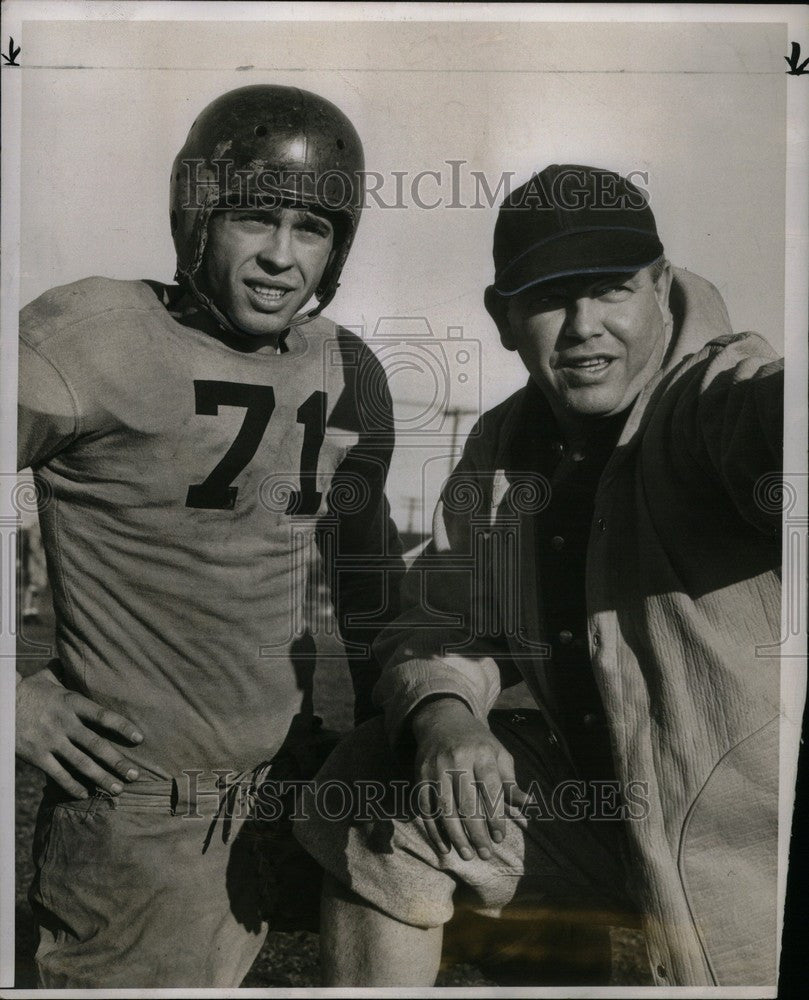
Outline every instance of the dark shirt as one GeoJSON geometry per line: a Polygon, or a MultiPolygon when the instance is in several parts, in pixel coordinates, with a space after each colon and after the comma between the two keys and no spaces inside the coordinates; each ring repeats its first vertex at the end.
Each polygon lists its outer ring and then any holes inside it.
{"type": "Polygon", "coordinates": [[[601,699],[593,676],[588,652],[585,578],[586,556],[598,482],[619,438],[629,411],[611,417],[595,419],[585,447],[580,450],[567,447],[557,422],[543,397],[546,414],[534,438],[536,468],[551,482],[550,502],[538,515],[536,524],[537,562],[546,636],[551,648],[551,685],[556,699],[560,724],[582,778],[593,780],[612,780],[614,776],[609,740],[601,699]]]}

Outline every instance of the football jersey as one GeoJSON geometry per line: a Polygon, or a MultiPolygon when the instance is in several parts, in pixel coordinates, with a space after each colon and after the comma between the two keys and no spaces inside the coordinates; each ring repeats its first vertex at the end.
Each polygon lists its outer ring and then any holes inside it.
{"type": "MultiPolygon", "coordinates": [[[[293,718],[310,711],[314,643],[307,629],[305,603],[312,551],[323,551],[345,635],[364,645],[396,610],[401,551],[383,491],[393,442],[390,400],[381,367],[361,340],[321,316],[289,331],[279,352],[263,339],[234,338],[181,321],[167,307],[173,290],[150,283],[91,278],[47,292],[21,311],[18,466],[32,466],[41,486],[40,518],[54,596],[58,651],[66,685],[130,719],[144,734],[142,745],[127,751],[146,777],[171,778],[185,769],[250,769],[273,755],[286,736],[293,718]]],[[[373,682],[376,665],[357,645],[355,685],[364,693],[373,682]]]]}

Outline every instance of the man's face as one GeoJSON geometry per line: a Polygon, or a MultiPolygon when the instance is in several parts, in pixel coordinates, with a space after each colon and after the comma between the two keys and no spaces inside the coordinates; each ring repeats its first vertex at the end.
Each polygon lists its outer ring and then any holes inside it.
{"type": "Polygon", "coordinates": [[[257,336],[278,334],[287,329],[291,320],[312,295],[317,287],[328,262],[334,239],[333,226],[327,218],[302,208],[280,207],[269,210],[232,210],[215,212],[209,221],[208,235],[199,282],[201,289],[240,331],[257,336]]]}
{"type": "Polygon", "coordinates": [[[666,345],[665,313],[669,282],[668,267],[655,284],[647,267],[631,276],[578,276],[537,285],[510,300],[500,332],[505,346],[517,352],[560,418],[607,417],[627,408],[661,365],[666,345]]]}

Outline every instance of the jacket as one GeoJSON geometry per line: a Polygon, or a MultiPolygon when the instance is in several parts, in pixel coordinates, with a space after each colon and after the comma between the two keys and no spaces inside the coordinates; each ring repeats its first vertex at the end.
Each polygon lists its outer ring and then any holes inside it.
{"type": "MultiPolygon", "coordinates": [[[[626,785],[641,782],[649,805],[642,817],[627,822],[630,879],[644,920],[651,967],[657,985],[762,985],[777,981],[776,908],[779,747],[780,506],[769,502],[762,484],[782,463],[783,366],[765,340],[754,334],[732,334],[721,297],[705,280],[676,269],[671,301],[675,327],[664,363],[634,402],[619,441],[599,481],[586,562],[589,655],[605,712],[618,779],[626,785]]],[[[409,714],[423,698],[444,693],[462,698],[479,719],[485,719],[504,684],[523,678],[550,725],[557,730],[542,614],[543,581],[538,580],[533,522],[547,486],[527,465],[536,396],[524,388],[484,415],[471,434],[434,515],[432,544],[407,575],[403,617],[378,639],[380,656],[388,661],[375,693],[392,741],[397,739],[409,714]]]]}

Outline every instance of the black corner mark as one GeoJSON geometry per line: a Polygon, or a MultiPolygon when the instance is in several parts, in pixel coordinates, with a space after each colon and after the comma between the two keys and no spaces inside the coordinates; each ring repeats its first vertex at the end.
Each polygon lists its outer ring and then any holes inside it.
{"type": "Polygon", "coordinates": [[[791,55],[784,57],[790,68],[787,72],[788,75],[807,75],[809,72],[806,67],[809,63],[809,58],[805,59],[802,63],[799,63],[801,52],[799,42],[791,42],[791,55]]]}
{"type": "Polygon", "coordinates": [[[5,61],[5,64],[9,66],[17,67],[20,65],[16,60],[21,51],[21,47],[17,46],[15,48],[13,37],[9,38],[8,54],[4,53],[0,53],[5,61]]]}

